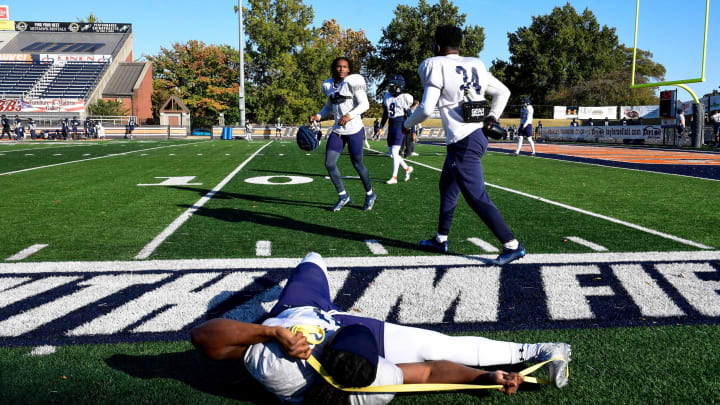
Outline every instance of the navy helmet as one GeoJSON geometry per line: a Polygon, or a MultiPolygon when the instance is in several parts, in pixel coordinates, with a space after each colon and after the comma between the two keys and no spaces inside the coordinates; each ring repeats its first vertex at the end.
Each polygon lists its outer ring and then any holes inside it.
{"type": "Polygon", "coordinates": [[[393,96],[397,96],[404,90],[405,86],[405,78],[401,75],[394,75],[389,79],[389,83],[388,87],[390,92],[393,96]]]}
{"type": "Polygon", "coordinates": [[[531,99],[530,101],[529,97],[523,97],[521,101],[522,101],[523,105],[530,105],[531,103],[531,99]]]}

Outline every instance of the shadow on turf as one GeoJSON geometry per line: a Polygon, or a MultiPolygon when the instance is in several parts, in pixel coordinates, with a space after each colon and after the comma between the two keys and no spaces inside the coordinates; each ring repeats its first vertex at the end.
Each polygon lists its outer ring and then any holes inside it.
{"type": "Polygon", "coordinates": [[[246,370],[241,361],[217,361],[209,359],[194,349],[183,352],[168,353],[156,355],[131,355],[117,354],[112,356],[105,361],[108,366],[136,378],[145,379],[168,378],[177,380],[195,389],[209,394],[242,401],[250,401],[260,404],[281,404],[279,400],[263,388],[246,370]]]}
{"type": "MultiPolygon", "coordinates": [[[[261,213],[239,209],[225,208],[214,209],[201,207],[194,214],[229,222],[247,222],[255,224],[269,226],[281,229],[285,229],[326,236],[331,235],[338,238],[362,242],[369,240],[376,240],[384,245],[403,249],[425,251],[419,245],[370,234],[350,231],[344,229],[315,224],[301,221],[285,216],[267,213],[261,213]]],[[[179,205],[183,208],[189,208],[192,206],[186,205],[179,205]]]]}

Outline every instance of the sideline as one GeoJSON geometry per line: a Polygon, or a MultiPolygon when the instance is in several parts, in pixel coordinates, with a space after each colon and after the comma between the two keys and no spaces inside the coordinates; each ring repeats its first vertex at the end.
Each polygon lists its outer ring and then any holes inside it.
{"type": "Polygon", "coordinates": [[[207,202],[231,180],[240,170],[263,150],[268,146],[274,142],[272,140],[257,150],[247,159],[236,168],[209,192],[189,208],[169,225],[149,243],[135,256],[135,259],[141,260],[147,258],[170,236],[196,212],[200,208],[207,202]]]}
{"type": "Polygon", "coordinates": [[[48,165],[28,168],[15,171],[0,173],[0,176],[8,175],[31,171],[41,169],[48,168],[70,164],[95,160],[102,159],[110,157],[122,156],[134,153],[147,151],[160,149],[172,147],[184,146],[201,143],[205,141],[200,141],[198,142],[191,142],[183,144],[176,144],[137,150],[112,154],[90,158],[64,162],[48,165]]]}
{"type": "MultiPolygon", "coordinates": [[[[597,218],[621,225],[644,232],[680,243],[698,248],[708,250],[713,248],[700,243],[685,239],[672,235],[638,225],[615,218],[596,213],[541,197],[505,187],[485,182],[486,186],[495,188],[512,193],[540,201],[549,204],[597,218]]],[[[411,160],[405,159],[405,161],[436,171],[442,172],[442,170],[426,164],[411,160]]],[[[367,149],[376,153],[382,153],[373,149],[367,149]]]]}

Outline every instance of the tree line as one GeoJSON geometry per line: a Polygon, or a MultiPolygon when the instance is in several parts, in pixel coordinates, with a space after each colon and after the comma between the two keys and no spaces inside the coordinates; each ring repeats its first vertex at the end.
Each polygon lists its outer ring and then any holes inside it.
{"type": "MultiPolygon", "coordinates": [[[[380,100],[388,77],[401,73],[407,81],[406,90],[417,98],[421,98],[423,90],[416,70],[424,59],[432,56],[433,34],[437,25],[452,24],[462,27],[464,34],[461,55],[477,56],[483,49],[485,38],[483,27],[466,24],[466,15],[450,0],[440,0],[434,4],[419,0],[417,6],[398,5],[377,44],[370,43],[364,31],[341,27],[334,18],[314,27],[314,10],[301,0],[250,0],[242,11],[245,24],[246,119],[255,123],[273,123],[279,119],[284,123],[301,123],[327,102],[320,92],[322,82],[330,77],[329,64],[337,56],[347,56],[353,61],[354,71],[363,74],[375,94],[370,94],[371,108],[365,116],[381,116],[380,100]]],[[[535,105],[641,105],[658,103],[654,89],[630,89],[632,49],[619,43],[615,28],[599,24],[590,9],[579,12],[568,2],[563,7],[555,7],[546,15],[534,16],[530,25],[508,33],[509,60],[484,61],[491,72],[512,90],[511,104],[518,104],[521,97],[529,96],[535,105]]],[[[179,96],[191,111],[196,126],[215,125],[221,112],[228,123],[239,122],[238,98],[239,52],[228,45],[209,45],[193,40],[186,43],[176,43],[152,55],[144,55],[153,65],[153,105],[155,114],[171,94],[179,96]]],[[[638,50],[635,82],[640,83],[664,79],[665,67],[653,61],[651,52],[638,50]]]]}

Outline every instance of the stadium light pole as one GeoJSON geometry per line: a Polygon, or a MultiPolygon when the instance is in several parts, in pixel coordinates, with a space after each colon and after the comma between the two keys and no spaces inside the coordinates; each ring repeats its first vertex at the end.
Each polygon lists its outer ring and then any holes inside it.
{"type": "Polygon", "coordinates": [[[244,76],[244,36],[242,6],[242,0],[238,0],[239,38],[239,102],[240,122],[240,126],[244,128],[246,119],[245,116],[245,99],[244,76]]]}

